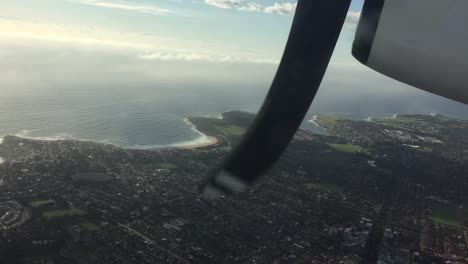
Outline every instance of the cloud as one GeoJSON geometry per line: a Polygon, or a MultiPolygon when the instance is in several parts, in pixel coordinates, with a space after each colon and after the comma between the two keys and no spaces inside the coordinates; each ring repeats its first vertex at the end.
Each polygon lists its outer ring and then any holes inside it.
{"type": "Polygon", "coordinates": [[[201,53],[185,52],[160,52],[146,53],[139,55],[139,58],[145,60],[150,60],[173,61],[189,61],[193,62],[198,61],[203,61],[217,63],[244,63],[265,64],[269,64],[274,65],[279,63],[279,60],[271,59],[257,58],[244,55],[240,55],[235,56],[210,53],[201,53]]]}
{"type": "Polygon", "coordinates": [[[224,9],[234,9],[242,11],[255,12],[284,15],[289,15],[294,13],[297,3],[290,2],[282,3],[276,3],[270,6],[265,6],[258,3],[252,2],[248,2],[244,0],[205,0],[205,3],[212,6],[224,9]]]}
{"type": "MultiPolygon", "coordinates": [[[[8,93],[17,95],[21,93],[29,96],[36,93],[44,96],[43,92],[50,90],[56,91],[73,90],[106,90],[111,93],[116,89],[120,88],[130,92],[137,88],[166,91],[171,91],[174,83],[184,84],[181,88],[184,92],[196,87],[203,89],[210,87],[217,89],[245,89],[248,95],[253,85],[261,81],[267,86],[276,69],[276,65],[243,62],[233,63],[218,61],[207,63],[203,55],[194,52],[164,52],[147,54],[142,51],[126,49],[116,49],[107,47],[99,47],[93,48],[40,41],[29,41],[7,40],[0,38],[0,71],[3,75],[0,79],[0,84],[2,95],[8,93]],[[144,59],[137,56],[140,52],[148,57],[144,59]],[[242,84],[237,87],[233,83],[242,84]]],[[[236,57],[232,53],[232,61],[236,57]]],[[[227,61],[231,59],[225,56],[227,61]]]]}
{"type": "Polygon", "coordinates": [[[231,9],[242,6],[242,0],[205,0],[205,3],[219,8],[226,9],[231,9]]]}
{"type": "Polygon", "coordinates": [[[139,5],[125,2],[121,1],[117,2],[111,1],[86,0],[72,0],[72,2],[80,3],[81,4],[99,7],[105,8],[116,9],[139,12],[144,13],[156,15],[165,15],[171,12],[170,10],[153,5],[139,5]]]}
{"type": "MultiPolygon", "coordinates": [[[[267,6],[254,2],[248,2],[245,0],[204,0],[206,4],[219,8],[226,9],[232,9],[241,11],[254,12],[283,15],[293,15],[295,11],[297,6],[297,2],[293,2],[275,3],[272,5],[267,5],[267,6]]],[[[360,12],[354,12],[350,11],[347,15],[347,22],[353,24],[357,24],[360,16],[360,12]]]]}
{"type": "Polygon", "coordinates": [[[346,22],[347,21],[349,23],[353,24],[357,24],[359,22],[360,14],[362,13],[358,12],[349,11],[347,14],[346,22]]]}
{"type": "Polygon", "coordinates": [[[242,11],[255,12],[262,12],[264,8],[263,6],[257,3],[251,3],[253,2],[249,3],[248,3],[239,7],[238,9],[242,11]]]}
{"type": "Polygon", "coordinates": [[[284,3],[278,4],[280,3],[275,3],[274,5],[265,7],[264,10],[265,13],[273,14],[288,15],[294,14],[297,4],[298,3],[291,3],[287,2],[289,3],[284,3]]]}
{"type": "Polygon", "coordinates": [[[237,50],[233,50],[228,48],[215,46],[206,46],[206,43],[202,44],[192,43],[188,41],[182,41],[175,39],[167,39],[156,36],[139,34],[108,31],[82,26],[74,26],[58,24],[33,22],[24,20],[20,21],[12,19],[0,19],[0,42],[3,41],[25,43],[36,42],[46,43],[56,46],[65,46],[83,50],[89,49],[102,50],[112,50],[126,53],[140,60],[147,61],[182,61],[197,62],[230,63],[279,64],[279,59],[269,57],[237,50]]]}

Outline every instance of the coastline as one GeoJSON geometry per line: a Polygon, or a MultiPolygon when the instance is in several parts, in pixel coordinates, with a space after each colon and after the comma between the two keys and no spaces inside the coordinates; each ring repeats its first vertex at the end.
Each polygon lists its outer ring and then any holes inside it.
{"type": "MultiPolygon", "coordinates": [[[[69,139],[52,139],[34,138],[22,137],[15,135],[11,135],[14,137],[30,140],[37,141],[67,141],[90,142],[100,144],[105,144],[114,146],[120,148],[130,150],[150,150],[173,149],[192,149],[217,145],[221,141],[216,137],[208,136],[204,135],[194,140],[165,145],[152,145],[130,146],[121,146],[107,142],[104,142],[96,140],[69,139]]],[[[3,144],[3,138],[5,137],[0,137],[0,145],[3,144]]],[[[4,161],[0,156],[0,165],[4,161]]]]}
{"type": "MultiPolygon", "coordinates": [[[[201,147],[206,147],[218,144],[220,140],[216,137],[207,135],[198,130],[195,125],[191,122],[190,121],[188,117],[187,116],[184,120],[185,123],[189,125],[191,130],[201,135],[197,138],[193,140],[174,144],[170,147],[168,148],[185,149],[193,149],[201,147]]],[[[221,119],[223,118],[222,113],[221,113],[215,118],[221,119]]]]}
{"type": "Polygon", "coordinates": [[[206,147],[216,145],[219,143],[219,139],[216,137],[207,136],[207,141],[205,142],[196,143],[184,145],[174,147],[172,148],[183,149],[193,149],[202,147],[206,147]]]}
{"type": "MultiPolygon", "coordinates": [[[[90,142],[102,144],[107,144],[115,146],[123,149],[136,150],[150,150],[173,149],[196,149],[196,148],[213,146],[219,144],[220,140],[216,137],[207,135],[197,130],[196,126],[190,122],[187,116],[183,121],[188,125],[190,129],[199,135],[197,138],[190,140],[178,142],[174,143],[153,145],[155,144],[123,146],[107,141],[88,139],[84,139],[74,138],[73,136],[61,134],[53,136],[40,136],[36,137],[28,136],[32,131],[26,131],[24,130],[14,134],[10,136],[12,136],[24,139],[40,141],[71,141],[90,142]]],[[[0,137],[0,146],[3,142],[4,138],[9,135],[5,135],[0,137]]],[[[218,115],[217,119],[222,119],[222,113],[218,115]]]]}
{"type": "Polygon", "coordinates": [[[315,115],[312,117],[313,118],[307,121],[313,124],[318,127],[322,127],[315,121],[317,121],[318,115],[315,115]]]}
{"type": "Polygon", "coordinates": [[[317,123],[317,120],[319,116],[319,114],[312,116],[312,119],[308,119],[306,122],[314,127],[313,129],[305,129],[312,132],[316,134],[328,136],[329,134],[328,129],[324,127],[317,123]]]}
{"type": "MultiPolygon", "coordinates": [[[[59,134],[47,136],[28,136],[32,131],[28,131],[24,130],[12,135],[20,138],[41,141],[59,141],[66,140],[88,142],[92,142],[102,144],[109,144],[120,148],[134,150],[140,149],[141,150],[150,150],[173,149],[194,149],[204,147],[214,146],[220,143],[222,141],[215,136],[205,134],[199,131],[193,123],[192,124],[187,116],[183,121],[189,128],[189,129],[199,135],[196,138],[184,141],[184,140],[178,142],[165,144],[156,144],[134,145],[121,145],[112,143],[110,140],[86,139],[74,138],[73,136],[65,134],[59,134]]],[[[305,121],[312,125],[320,131],[311,130],[311,131],[319,134],[328,135],[328,130],[316,122],[319,115],[318,113],[310,119],[305,121]]],[[[223,119],[223,113],[219,114],[213,114],[210,118],[223,119]]],[[[374,116],[368,116],[368,118],[360,119],[369,122],[374,122],[374,116]]],[[[384,117],[384,118],[393,119],[397,118],[400,114],[393,114],[393,115],[384,117]]],[[[0,143],[2,145],[4,136],[0,136],[0,143]]],[[[431,112],[429,115],[434,116],[431,112]]]]}

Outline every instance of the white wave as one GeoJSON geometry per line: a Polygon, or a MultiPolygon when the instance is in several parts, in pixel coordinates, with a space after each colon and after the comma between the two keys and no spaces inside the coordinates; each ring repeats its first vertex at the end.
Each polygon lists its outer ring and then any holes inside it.
{"type": "MultiPolygon", "coordinates": [[[[48,136],[38,136],[40,135],[36,136],[31,135],[32,132],[40,131],[45,129],[38,129],[34,130],[23,130],[13,135],[24,139],[38,140],[41,141],[57,141],[64,140],[83,141],[87,141],[106,144],[112,144],[118,146],[117,144],[113,144],[111,139],[102,139],[104,140],[93,139],[77,138],[74,136],[69,134],[63,133],[58,133],[48,136]]],[[[2,144],[5,136],[1,136],[0,139],[0,144],[2,144]]]]}
{"type": "Polygon", "coordinates": [[[196,126],[190,122],[188,118],[184,118],[184,122],[189,125],[191,130],[199,135],[196,139],[180,142],[172,144],[169,145],[172,147],[185,147],[193,145],[198,145],[207,144],[211,142],[212,142],[212,138],[197,130],[196,126]]]}
{"type": "Polygon", "coordinates": [[[23,138],[24,137],[31,133],[33,131],[27,130],[23,130],[15,134],[15,136],[23,138]]]}
{"type": "Polygon", "coordinates": [[[405,146],[413,148],[419,148],[421,147],[417,145],[403,144],[405,146]]]}
{"type": "MultiPolygon", "coordinates": [[[[111,139],[98,140],[94,139],[85,139],[77,138],[72,135],[61,133],[56,134],[48,136],[32,136],[31,133],[39,130],[23,130],[13,135],[15,136],[26,139],[45,141],[71,140],[78,141],[90,141],[98,143],[109,144],[115,145],[119,147],[131,149],[149,149],[172,148],[177,148],[208,144],[213,142],[213,138],[209,137],[197,130],[193,124],[188,121],[188,117],[183,121],[190,126],[190,129],[199,135],[196,139],[179,142],[167,144],[147,144],[124,146],[117,144],[113,143],[111,139]]],[[[2,145],[4,137],[0,137],[0,143],[2,145]]]]}
{"type": "Polygon", "coordinates": [[[5,158],[0,157],[0,164],[3,164],[5,160],[3,159],[5,158]]]}
{"type": "Polygon", "coordinates": [[[396,119],[398,116],[398,114],[395,114],[391,117],[394,119],[396,119]]]}
{"type": "Polygon", "coordinates": [[[212,138],[205,135],[201,136],[196,138],[196,139],[179,142],[167,144],[147,144],[143,145],[139,144],[135,145],[127,146],[124,148],[131,149],[156,149],[177,148],[181,148],[195,146],[208,144],[213,142],[212,138]]]}
{"type": "Polygon", "coordinates": [[[313,118],[307,121],[313,124],[318,127],[322,127],[316,122],[318,118],[318,115],[315,115],[312,117],[313,118]]]}
{"type": "Polygon", "coordinates": [[[194,146],[209,144],[213,142],[213,137],[210,137],[197,130],[195,125],[190,122],[188,118],[185,118],[183,121],[189,126],[192,131],[199,135],[198,137],[192,140],[190,140],[179,142],[167,144],[157,144],[133,145],[125,147],[125,148],[132,149],[151,149],[174,148],[180,148],[194,146]]]}
{"type": "Polygon", "coordinates": [[[20,137],[20,138],[36,140],[47,141],[67,140],[79,140],[74,137],[74,136],[67,134],[61,133],[49,136],[31,136],[30,134],[35,131],[38,131],[36,130],[31,130],[33,131],[28,130],[24,130],[15,134],[16,137],[20,137]]]}
{"type": "MultiPolygon", "coordinates": [[[[48,136],[38,135],[32,135],[33,132],[39,131],[44,129],[28,130],[24,130],[17,132],[14,136],[27,139],[46,141],[70,140],[81,141],[90,141],[99,143],[110,144],[116,145],[116,146],[129,149],[150,149],[173,148],[179,148],[195,146],[207,145],[213,143],[214,139],[213,137],[208,136],[196,129],[196,126],[190,122],[188,118],[182,120],[188,125],[190,129],[198,135],[195,139],[178,142],[174,143],[164,144],[146,144],[124,145],[115,144],[111,139],[98,140],[96,139],[87,139],[77,138],[72,135],[67,134],[63,133],[59,133],[48,136]]],[[[217,114],[219,119],[222,119],[222,114],[217,114]]],[[[0,137],[0,145],[3,141],[3,137],[0,137]]]]}
{"type": "Polygon", "coordinates": [[[176,148],[183,147],[188,147],[193,146],[204,145],[209,144],[213,142],[213,138],[211,137],[209,137],[203,134],[203,135],[193,140],[185,141],[172,144],[170,144],[170,147],[178,147],[176,148]]]}
{"type": "Polygon", "coordinates": [[[204,137],[208,138],[207,136],[198,130],[197,129],[195,125],[190,122],[188,118],[185,118],[184,121],[187,125],[189,125],[191,130],[196,133],[200,135],[200,137],[204,137]]]}
{"type": "Polygon", "coordinates": [[[27,138],[27,136],[34,132],[41,131],[45,129],[34,129],[32,130],[23,130],[15,134],[15,136],[23,138],[27,138]]]}

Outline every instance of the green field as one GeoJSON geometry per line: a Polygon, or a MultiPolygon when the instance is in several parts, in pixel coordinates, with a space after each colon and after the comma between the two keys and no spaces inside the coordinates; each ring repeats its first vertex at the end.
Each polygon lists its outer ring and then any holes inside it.
{"type": "Polygon", "coordinates": [[[87,221],[84,221],[80,223],[80,226],[85,229],[91,231],[95,231],[101,229],[97,225],[91,222],[87,221]]]}
{"type": "Polygon", "coordinates": [[[49,205],[47,204],[55,203],[55,201],[51,199],[47,199],[49,200],[40,200],[34,201],[29,203],[30,206],[35,208],[40,207],[44,205],[49,205]]]}
{"type": "Polygon", "coordinates": [[[325,184],[319,183],[307,183],[304,185],[308,188],[311,188],[325,191],[330,192],[334,192],[342,194],[343,193],[343,189],[340,187],[336,185],[325,184]]]}
{"type": "Polygon", "coordinates": [[[457,226],[457,227],[461,226],[462,223],[457,219],[452,217],[444,216],[433,216],[429,218],[435,222],[435,223],[444,225],[457,226]]]}
{"type": "Polygon", "coordinates": [[[246,132],[246,128],[244,127],[239,126],[235,125],[227,125],[223,126],[215,125],[216,129],[223,133],[225,136],[230,137],[239,137],[241,136],[246,132]]]}
{"type": "Polygon", "coordinates": [[[176,165],[171,163],[164,162],[162,163],[157,163],[156,165],[158,168],[170,170],[168,169],[174,169],[178,167],[176,165]]]}
{"type": "Polygon", "coordinates": [[[49,220],[53,218],[58,218],[68,216],[82,216],[87,214],[87,212],[83,210],[77,208],[72,205],[74,204],[69,203],[70,207],[71,208],[60,210],[58,210],[44,211],[42,215],[47,219],[49,220]]]}
{"type": "Polygon", "coordinates": [[[326,143],[329,145],[329,146],[339,151],[350,153],[361,153],[366,152],[366,149],[358,145],[348,144],[326,143]]]}
{"type": "Polygon", "coordinates": [[[330,116],[318,116],[316,121],[319,125],[328,129],[334,129],[337,124],[337,118],[330,116]]]}
{"type": "Polygon", "coordinates": [[[435,223],[459,227],[463,226],[463,222],[468,220],[468,208],[460,208],[452,204],[436,203],[431,206],[432,210],[432,214],[430,217],[435,223]]]}

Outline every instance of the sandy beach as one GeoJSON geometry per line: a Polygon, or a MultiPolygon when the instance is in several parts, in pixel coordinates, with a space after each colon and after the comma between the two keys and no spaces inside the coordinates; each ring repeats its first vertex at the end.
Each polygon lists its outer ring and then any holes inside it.
{"type": "Polygon", "coordinates": [[[209,136],[207,141],[205,142],[188,145],[181,146],[177,148],[184,149],[192,149],[201,147],[205,147],[218,144],[219,141],[218,138],[209,136]]]}

